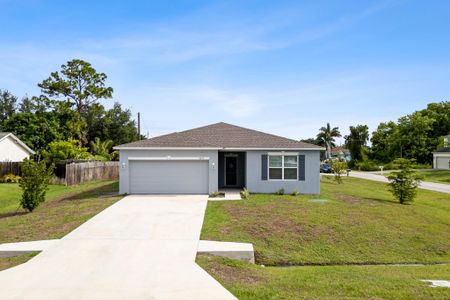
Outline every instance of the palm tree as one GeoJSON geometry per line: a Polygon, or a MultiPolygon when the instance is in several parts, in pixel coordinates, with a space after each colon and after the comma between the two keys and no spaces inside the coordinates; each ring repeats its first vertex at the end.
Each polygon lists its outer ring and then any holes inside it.
{"type": "Polygon", "coordinates": [[[323,141],[326,145],[327,151],[326,153],[327,159],[331,158],[331,147],[334,147],[335,137],[341,137],[341,135],[338,127],[335,127],[331,128],[330,123],[327,123],[326,127],[321,127],[317,136],[317,139],[323,141]]]}
{"type": "Polygon", "coordinates": [[[91,151],[94,155],[102,156],[106,159],[109,160],[111,159],[111,155],[109,152],[112,146],[113,142],[112,140],[107,140],[102,142],[97,136],[93,141],[90,141],[90,145],[91,151]]]}

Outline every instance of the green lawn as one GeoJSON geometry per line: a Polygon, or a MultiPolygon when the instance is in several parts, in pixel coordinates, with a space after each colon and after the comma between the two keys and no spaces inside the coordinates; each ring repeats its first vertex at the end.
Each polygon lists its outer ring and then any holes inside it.
{"type": "Polygon", "coordinates": [[[99,212],[119,200],[121,196],[106,194],[118,191],[118,183],[111,181],[98,181],[75,186],[68,187],[61,185],[51,185],[48,193],[46,202],[42,203],[36,210],[31,213],[26,212],[20,208],[19,203],[21,195],[21,190],[17,184],[0,184],[0,243],[60,238],[68,233],[99,212]]]}
{"type": "Polygon", "coordinates": [[[424,176],[424,180],[427,181],[435,182],[440,183],[450,184],[450,170],[420,170],[420,173],[424,176]]]}
{"type": "Polygon", "coordinates": [[[32,252],[34,253],[29,253],[17,256],[5,258],[0,258],[0,271],[6,269],[10,268],[12,267],[26,262],[33,257],[39,253],[40,252],[32,252]]]}
{"type": "Polygon", "coordinates": [[[450,288],[430,288],[419,279],[441,279],[450,280],[450,265],[412,266],[358,266],[358,264],[411,263],[450,263],[450,197],[446,194],[419,190],[416,201],[409,205],[401,205],[393,199],[386,184],[354,178],[344,178],[344,183],[339,185],[330,177],[323,177],[321,185],[321,195],[301,196],[257,194],[252,195],[250,200],[209,202],[201,235],[201,239],[254,243],[257,266],[225,259],[200,256],[197,262],[240,299],[333,299],[337,298],[384,299],[450,299],[450,288]],[[326,199],[326,203],[309,202],[315,198],[326,199]],[[298,267],[282,267],[295,264],[298,267]]]}
{"type": "MultiPolygon", "coordinates": [[[[422,169],[417,171],[424,176],[423,180],[426,181],[439,183],[450,184],[450,170],[446,170],[428,169],[422,169]]],[[[383,173],[386,177],[388,176],[390,172],[394,172],[389,170],[383,173]]],[[[380,174],[379,172],[376,174],[380,174]]]]}
{"type": "Polygon", "coordinates": [[[450,265],[414,266],[345,266],[291,267],[287,268],[273,267],[264,267],[222,258],[203,256],[199,256],[197,262],[220,282],[239,299],[272,299],[276,300],[283,299],[450,299],[450,288],[431,288],[421,279],[450,279],[450,265]]]}
{"type": "Polygon", "coordinates": [[[353,178],[344,178],[344,183],[340,185],[336,184],[332,177],[323,177],[320,196],[300,196],[260,194],[252,195],[250,200],[242,201],[221,201],[209,202],[201,235],[201,239],[254,243],[257,262],[266,265],[305,265],[312,264],[381,263],[450,262],[450,197],[446,194],[419,190],[417,200],[411,205],[401,205],[394,201],[391,194],[387,189],[387,184],[353,178]],[[319,197],[330,201],[326,203],[314,203],[309,200],[319,197]]]}

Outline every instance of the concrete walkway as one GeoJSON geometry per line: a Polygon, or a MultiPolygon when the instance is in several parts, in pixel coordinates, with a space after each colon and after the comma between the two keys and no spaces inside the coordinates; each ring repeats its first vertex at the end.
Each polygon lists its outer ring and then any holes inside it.
{"type": "Polygon", "coordinates": [[[128,196],[102,212],[26,263],[10,269],[0,272],[0,287],[1,299],[228,299],[237,299],[194,262],[208,196],[128,196]]]}
{"type": "Polygon", "coordinates": [[[50,248],[59,242],[58,238],[51,240],[44,240],[24,242],[10,243],[0,244],[0,258],[6,257],[10,257],[19,255],[27,253],[46,250],[50,248]]]}
{"type": "MultiPolygon", "coordinates": [[[[449,193],[450,195],[450,185],[424,181],[419,185],[419,188],[433,191],[445,193],[449,193]]],[[[363,172],[351,171],[350,174],[351,177],[361,178],[364,179],[376,181],[388,183],[388,179],[384,176],[366,172],[363,172]]]]}

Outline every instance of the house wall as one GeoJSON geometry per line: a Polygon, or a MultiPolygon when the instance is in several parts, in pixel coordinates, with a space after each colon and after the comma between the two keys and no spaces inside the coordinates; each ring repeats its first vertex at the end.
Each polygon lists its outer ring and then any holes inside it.
{"type": "Polygon", "coordinates": [[[286,193],[292,193],[294,190],[304,194],[320,194],[320,151],[292,151],[294,152],[298,152],[299,155],[305,155],[305,181],[283,181],[261,180],[261,161],[263,153],[268,155],[269,151],[247,151],[247,167],[246,184],[249,191],[257,193],[273,193],[282,188],[284,188],[286,193]]]}
{"type": "Polygon", "coordinates": [[[9,135],[8,137],[1,141],[0,144],[0,161],[6,161],[19,162],[23,160],[24,159],[29,157],[29,153],[19,144],[12,138],[9,135]]]}
{"type": "Polygon", "coordinates": [[[433,156],[433,168],[438,169],[444,169],[448,170],[450,169],[449,165],[450,161],[450,153],[434,153],[433,156]]]}
{"type": "MultiPolygon", "coordinates": [[[[152,157],[166,158],[169,156],[173,158],[182,157],[184,158],[189,157],[209,157],[209,193],[212,193],[218,190],[218,151],[212,150],[120,150],[120,180],[119,187],[120,193],[129,193],[129,157],[151,158],[152,157]]],[[[189,178],[185,179],[189,181],[189,178]]]]}

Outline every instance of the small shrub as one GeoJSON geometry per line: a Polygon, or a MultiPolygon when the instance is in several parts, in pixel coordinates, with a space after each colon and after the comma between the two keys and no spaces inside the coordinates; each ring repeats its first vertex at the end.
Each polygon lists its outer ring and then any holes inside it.
{"type": "Polygon", "coordinates": [[[405,204],[413,201],[417,193],[417,188],[420,183],[422,176],[413,169],[414,161],[408,159],[401,158],[393,161],[401,171],[395,172],[391,172],[388,177],[390,189],[394,197],[398,199],[401,204],[405,204]]]}
{"type": "Polygon", "coordinates": [[[20,186],[23,192],[21,202],[21,206],[25,209],[31,212],[43,202],[45,201],[46,193],[48,189],[48,185],[53,173],[53,166],[47,168],[47,167],[44,161],[36,162],[32,160],[25,159],[22,164],[21,168],[22,172],[22,177],[20,181],[20,186]]]}
{"type": "MultiPolygon", "coordinates": [[[[364,161],[363,161],[356,163],[356,168],[361,171],[378,171],[379,169],[380,164],[370,160],[366,160],[364,161]]],[[[387,169],[386,167],[385,169],[387,169]]]]}
{"type": "Polygon", "coordinates": [[[344,161],[333,161],[332,164],[332,168],[334,173],[334,177],[337,183],[341,185],[342,181],[341,175],[345,173],[348,167],[346,162],[344,161]]]}
{"type": "Polygon", "coordinates": [[[290,194],[293,196],[297,196],[301,193],[299,191],[295,190],[290,194]]]}
{"type": "Polygon", "coordinates": [[[285,190],[283,187],[279,189],[276,193],[278,195],[284,195],[285,194],[285,190]]]}
{"type": "Polygon", "coordinates": [[[250,193],[247,188],[246,189],[245,187],[241,193],[241,197],[244,199],[248,200],[250,197],[250,193]]]}
{"type": "Polygon", "coordinates": [[[5,175],[4,175],[0,181],[0,182],[5,183],[19,183],[19,182],[21,178],[20,176],[10,173],[5,175]]]}

